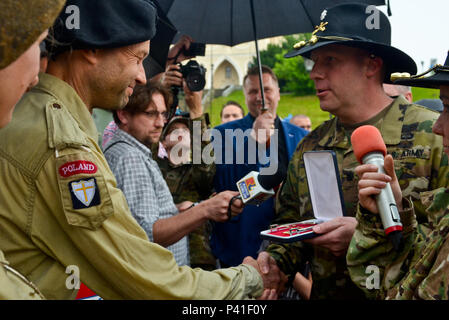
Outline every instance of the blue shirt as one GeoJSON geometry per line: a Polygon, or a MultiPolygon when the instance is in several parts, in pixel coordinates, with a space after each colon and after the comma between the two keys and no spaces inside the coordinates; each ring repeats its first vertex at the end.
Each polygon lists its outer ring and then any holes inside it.
{"type": "MultiPolygon", "coordinates": [[[[211,248],[214,255],[221,261],[230,266],[239,265],[246,256],[257,257],[257,253],[261,244],[260,231],[268,229],[274,216],[274,199],[270,198],[258,207],[254,205],[247,205],[239,215],[224,223],[215,223],[213,229],[211,237],[211,248]]],[[[258,157],[253,162],[248,151],[248,137],[244,138],[244,143],[238,142],[235,137],[231,138],[228,131],[226,136],[225,130],[233,130],[240,129],[244,131],[252,128],[255,119],[249,114],[244,118],[223,124],[214,128],[221,133],[221,141],[214,138],[213,142],[215,155],[219,158],[221,150],[221,162],[216,160],[216,172],[214,180],[214,187],[217,192],[228,190],[238,190],[235,183],[251,171],[259,172],[262,167],[267,167],[271,163],[263,164],[265,160],[259,161],[258,157]],[[232,151],[233,157],[231,163],[226,164],[226,156],[232,151]],[[243,164],[235,164],[239,156],[243,156],[243,164]]],[[[278,139],[284,139],[289,160],[295,150],[298,143],[309,132],[304,129],[283,121],[279,121],[281,126],[278,139]]],[[[269,155],[269,147],[266,154],[269,155]]]]}

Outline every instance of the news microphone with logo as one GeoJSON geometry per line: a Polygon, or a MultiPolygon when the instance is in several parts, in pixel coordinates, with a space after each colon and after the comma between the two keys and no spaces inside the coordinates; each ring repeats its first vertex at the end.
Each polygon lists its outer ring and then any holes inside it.
{"type": "Polygon", "coordinates": [[[283,180],[284,180],[285,176],[281,171],[279,171],[272,175],[260,175],[260,173],[255,171],[251,171],[247,175],[237,182],[237,187],[240,194],[241,199],[244,204],[251,204],[258,205],[275,195],[274,187],[275,188],[280,185],[283,180]]]}
{"type": "MultiPolygon", "coordinates": [[[[384,167],[384,157],[387,153],[386,146],[380,133],[376,127],[368,125],[365,125],[358,128],[352,133],[351,138],[352,147],[355,155],[358,161],[363,164],[375,164],[378,168],[378,172],[385,174],[384,167]]],[[[395,250],[398,251],[402,244],[402,225],[394,196],[389,182],[386,187],[381,190],[381,193],[376,196],[376,202],[384,229],[385,233],[392,243],[395,250]]]]}

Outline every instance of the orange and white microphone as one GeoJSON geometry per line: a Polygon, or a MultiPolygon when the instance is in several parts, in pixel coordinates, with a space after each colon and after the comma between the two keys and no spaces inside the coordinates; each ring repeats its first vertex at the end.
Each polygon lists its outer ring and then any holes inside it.
{"type": "MultiPolygon", "coordinates": [[[[354,153],[358,161],[363,164],[375,164],[378,168],[378,172],[385,174],[384,167],[384,156],[388,153],[382,137],[379,131],[375,126],[365,125],[355,129],[351,137],[351,141],[354,153]]],[[[376,196],[376,202],[384,229],[385,233],[392,243],[395,250],[397,251],[400,249],[402,242],[402,226],[399,214],[395,200],[390,184],[387,183],[386,187],[382,189],[380,194],[376,196]]]]}

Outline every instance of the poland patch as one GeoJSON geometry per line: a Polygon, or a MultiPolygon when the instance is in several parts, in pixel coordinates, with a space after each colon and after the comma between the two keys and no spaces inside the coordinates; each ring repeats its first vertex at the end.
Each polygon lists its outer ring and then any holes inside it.
{"type": "Polygon", "coordinates": [[[64,164],[60,166],[59,171],[58,169],[59,173],[62,177],[69,177],[73,175],[80,174],[93,174],[97,172],[97,166],[93,163],[89,161],[83,160],[79,160],[77,161],[69,162],[64,164]]]}
{"type": "Polygon", "coordinates": [[[69,189],[71,194],[73,207],[75,209],[81,209],[91,207],[100,204],[100,198],[96,180],[95,178],[85,180],[73,181],[69,183],[69,189]]]}

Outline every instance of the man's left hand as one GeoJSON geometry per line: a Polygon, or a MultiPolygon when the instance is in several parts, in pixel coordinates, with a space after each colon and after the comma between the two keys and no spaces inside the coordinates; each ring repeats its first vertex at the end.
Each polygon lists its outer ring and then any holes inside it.
{"type": "Polygon", "coordinates": [[[308,243],[326,248],[332,252],[336,256],[341,256],[345,254],[354,233],[355,229],[357,225],[357,220],[353,217],[339,217],[323,223],[317,225],[313,227],[313,231],[318,234],[322,234],[320,236],[310,239],[304,241],[308,243]]]}
{"type": "Polygon", "coordinates": [[[174,64],[178,63],[187,59],[194,58],[191,56],[187,56],[183,53],[190,48],[190,44],[194,41],[193,40],[190,36],[186,35],[182,35],[182,36],[179,40],[170,50],[167,57],[167,65],[170,64],[174,64]],[[177,57],[177,58],[175,62],[175,57],[177,57]]]}

